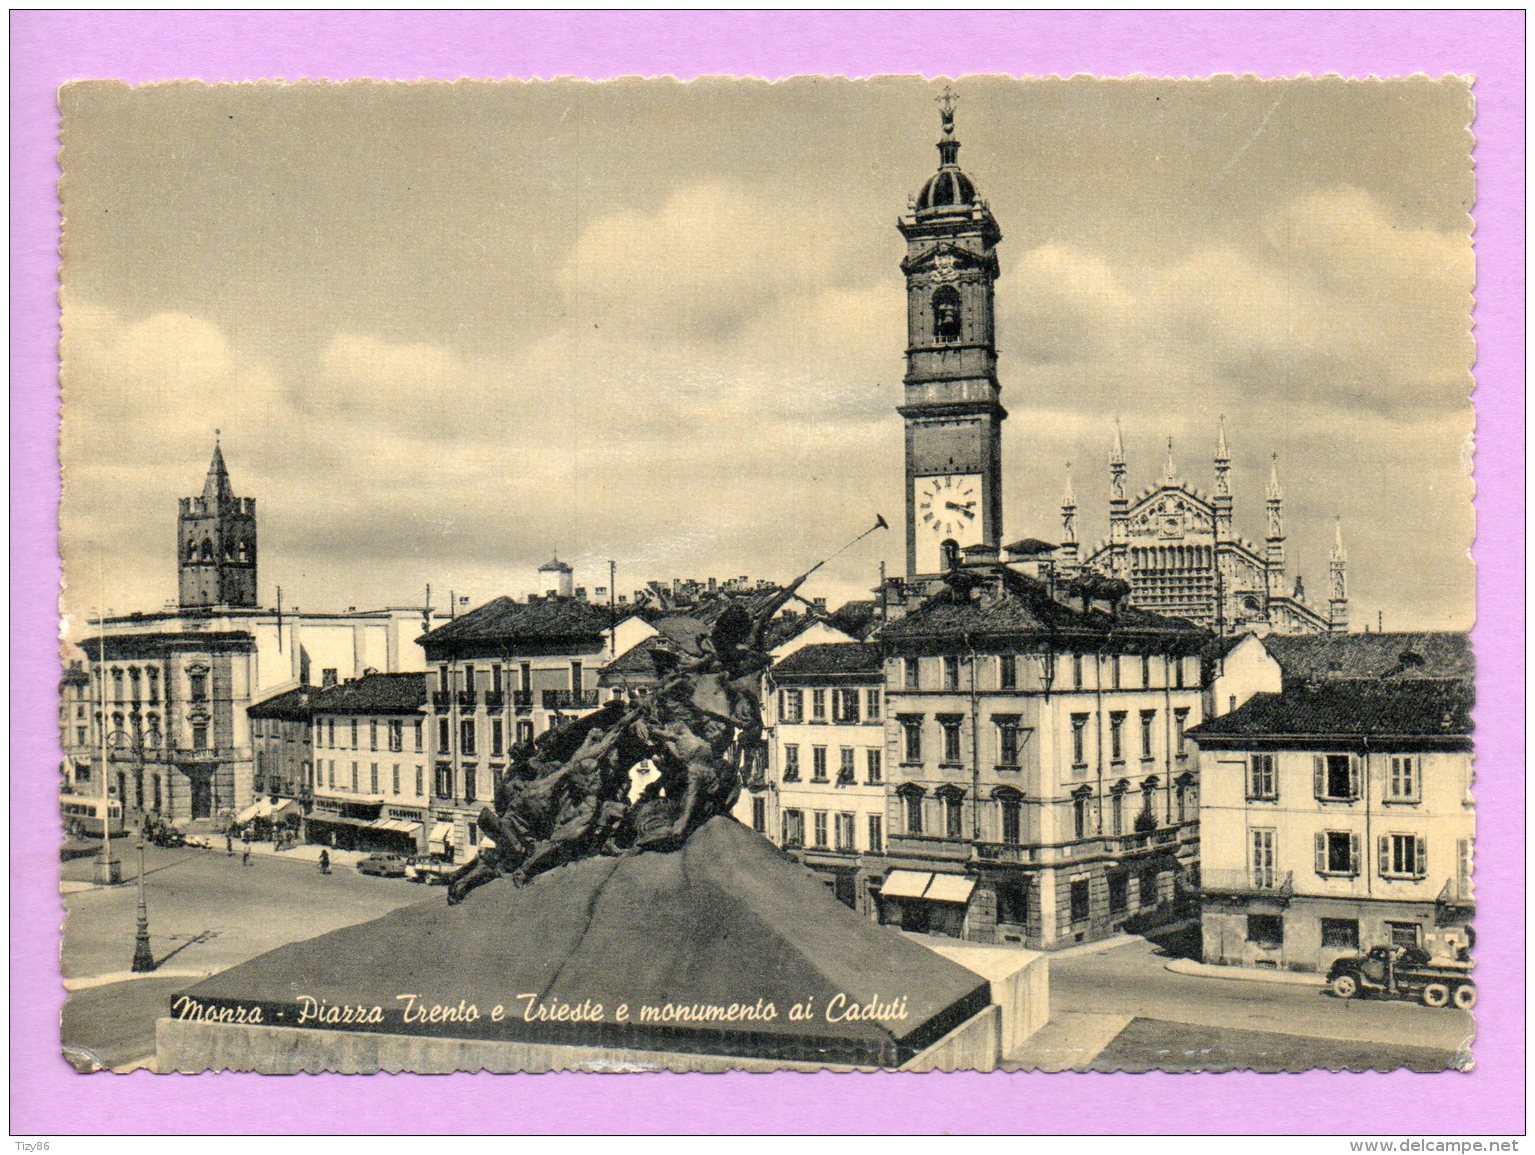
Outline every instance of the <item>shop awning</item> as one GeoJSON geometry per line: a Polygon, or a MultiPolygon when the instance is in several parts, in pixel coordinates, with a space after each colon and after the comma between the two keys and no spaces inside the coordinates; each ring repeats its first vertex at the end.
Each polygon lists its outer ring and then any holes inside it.
{"type": "Polygon", "coordinates": [[[452,823],[440,822],[433,825],[429,837],[429,844],[435,847],[440,846],[445,850],[454,843],[453,833],[454,828],[452,823]]]}
{"type": "Polygon", "coordinates": [[[312,812],[309,816],[309,823],[318,822],[352,826],[365,829],[373,826],[375,820],[356,818],[325,812],[312,812]]]}
{"type": "Polygon", "coordinates": [[[259,817],[263,817],[270,812],[270,806],[266,801],[262,800],[243,809],[235,817],[235,823],[243,824],[259,817]]]}
{"type": "Polygon", "coordinates": [[[922,897],[927,900],[962,904],[967,904],[976,881],[970,877],[940,873],[934,875],[926,893],[922,897]]]}
{"type": "Polygon", "coordinates": [[[375,829],[389,832],[414,835],[420,831],[423,823],[397,819],[386,819],[373,822],[369,825],[375,829]]]}
{"type": "Polygon", "coordinates": [[[293,816],[301,815],[301,809],[298,803],[293,799],[285,799],[272,806],[269,817],[275,820],[293,816]]]}
{"type": "Polygon", "coordinates": [[[883,897],[892,898],[922,898],[933,877],[932,873],[901,870],[893,870],[884,880],[880,892],[883,897]]]}

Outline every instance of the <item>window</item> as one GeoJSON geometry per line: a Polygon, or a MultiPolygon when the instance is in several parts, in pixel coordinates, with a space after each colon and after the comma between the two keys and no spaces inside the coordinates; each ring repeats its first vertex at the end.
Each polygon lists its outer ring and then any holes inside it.
{"type": "Polygon", "coordinates": [[[399,795],[401,791],[401,777],[399,764],[395,762],[392,766],[391,785],[393,795],[399,795]]]}
{"type": "Polygon", "coordinates": [[[952,839],[963,838],[963,804],[962,795],[957,791],[948,788],[940,797],[944,821],[945,836],[952,839]]]}
{"type": "Polygon", "coordinates": [[[860,721],[861,692],[856,689],[835,689],[833,693],[833,721],[840,723],[856,723],[860,721]]]}
{"type": "Polygon", "coordinates": [[[1121,657],[1118,653],[1111,655],[1110,664],[1111,688],[1117,690],[1121,688],[1121,657]]]}
{"type": "Polygon", "coordinates": [[[800,723],[803,719],[803,691],[799,689],[783,689],[780,694],[780,708],[781,720],[786,723],[800,723]]]}
{"type": "Polygon", "coordinates": [[[1002,842],[1009,845],[1018,845],[1021,841],[1021,799],[1015,792],[1009,791],[997,794],[997,800],[1000,816],[1000,833],[1002,842]]]}
{"type": "Polygon", "coordinates": [[[1358,835],[1350,832],[1328,831],[1315,834],[1315,865],[1317,874],[1324,876],[1354,876],[1359,873],[1360,845],[1358,835]]]}
{"type": "Polygon", "coordinates": [[[388,742],[390,752],[401,752],[403,748],[403,735],[404,723],[402,719],[390,719],[388,726],[388,742]]]}
{"type": "Polygon", "coordinates": [[[1258,800],[1273,801],[1278,799],[1278,783],[1276,765],[1276,756],[1272,754],[1251,754],[1249,761],[1249,775],[1248,796],[1249,800],[1258,800]]]}
{"type": "Polygon", "coordinates": [[[933,323],[933,336],[936,341],[948,343],[960,341],[962,336],[962,307],[961,297],[957,289],[951,285],[946,285],[939,288],[932,297],[933,323]]]}
{"type": "Polygon", "coordinates": [[[1154,733],[1156,714],[1156,710],[1141,710],[1140,715],[1141,743],[1141,760],[1146,761],[1153,761],[1155,757],[1154,752],[1154,733]]]}
{"type": "Polygon", "coordinates": [[[903,760],[908,763],[920,763],[922,759],[922,725],[920,719],[904,719],[901,723],[903,732],[904,746],[903,760]]]}
{"type": "Polygon", "coordinates": [[[783,818],[783,845],[787,847],[800,847],[804,845],[804,818],[803,811],[796,809],[789,809],[784,811],[783,818]]]}
{"type": "Polygon", "coordinates": [[[1072,654],[1072,689],[1081,690],[1084,685],[1084,663],[1082,654],[1072,654]]]}
{"type": "Polygon", "coordinates": [[[873,785],[882,783],[882,750],[878,748],[868,748],[866,752],[866,778],[867,784],[873,785]]]}
{"type": "Polygon", "coordinates": [[[450,693],[450,670],[448,665],[438,667],[439,683],[439,692],[444,695],[450,693]]]}
{"type": "Polygon", "coordinates": [[[826,691],[822,689],[811,689],[811,722],[826,722],[826,691]]]}
{"type": "Polygon", "coordinates": [[[1128,874],[1121,872],[1115,872],[1108,875],[1108,891],[1109,909],[1111,914],[1122,914],[1128,909],[1128,886],[1129,878],[1128,874]]]}
{"type": "Polygon", "coordinates": [[[943,761],[947,763],[959,763],[961,759],[961,721],[956,718],[941,718],[940,723],[943,730],[943,761]]]}
{"type": "Polygon", "coordinates": [[[800,780],[801,771],[800,766],[800,747],[796,744],[786,744],[783,748],[784,761],[782,778],[786,782],[796,782],[800,780]]]}
{"type": "Polygon", "coordinates": [[[1073,879],[1070,884],[1070,915],[1072,923],[1079,923],[1089,921],[1091,912],[1091,882],[1090,878],[1073,879]]]}
{"type": "Polygon", "coordinates": [[[1256,889],[1273,889],[1276,885],[1276,873],[1275,852],[1276,832],[1272,829],[1255,829],[1251,831],[1250,854],[1251,882],[1256,889]]]}
{"type": "Polygon", "coordinates": [[[1182,689],[1185,685],[1185,660],[1181,657],[1170,659],[1174,669],[1174,680],[1175,688],[1182,689]]]}
{"type": "MultiPolygon", "coordinates": [[[[207,699],[207,676],[203,674],[190,674],[189,679],[189,698],[193,701],[203,701],[207,699]]],[[[122,696],[121,671],[113,670],[115,695],[119,700],[122,696]]]]}
{"type": "Polygon", "coordinates": [[[370,793],[376,795],[380,793],[379,784],[379,774],[378,763],[375,762],[370,764],[370,793]]]}
{"type": "Polygon", "coordinates": [[[369,719],[369,749],[375,752],[378,748],[378,724],[377,719],[369,719]]]}
{"type": "Polygon", "coordinates": [[[204,722],[194,722],[191,727],[192,737],[192,749],[196,751],[204,751],[208,749],[208,725],[204,722]]]}
{"type": "Polygon", "coordinates": [[[465,756],[473,756],[476,752],[476,727],[473,719],[463,719],[460,723],[460,753],[465,756]]]}
{"type": "Polygon", "coordinates": [[[570,689],[577,694],[581,693],[584,687],[584,667],[582,662],[573,660],[570,664],[570,689]]]}
{"type": "Polygon", "coordinates": [[[1123,763],[1123,731],[1126,715],[1122,712],[1115,712],[1110,714],[1110,744],[1111,762],[1118,763],[1123,763]]]}
{"type": "Polygon", "coordinates": [[[519,684],[521,692],[525,694],[531,693],[531,662],[521,662],[519,665],[519,684]]]}
{"type": "Polygon", "coordinates": [[[767,813],[766,808],[766,798],[760,795],[752,797],[752,829],[759,834],[766,834],[767,813]]]}
{"type": "Polygon", "coordinates": [[[82,746],[86,745],[88,740],[86,727],[76,727],[76,746],[82,746]]]}
{"type": "Polygon", "coordinates": [[[1247,918],[1247,941],[1263,949],[1276,950],[1282,948],[1284,923],[1282,915],[1268,914],[1249,914],[1247,918]]]}
{"type": "Polygon", "coordinates": [[[909,657],[904,660],[904,688],[914,690],[920,688],[920,659],[913,657],[909,657]]]}
{"type": "Polygon", "coordinates": [[[854,814],[847,812],[840,812],[835,815],[834,848],[839,851],[849,852],[854,850],[854,814]]]}
{"type": "Polygon", "coordinates": [[[1142,688],[1151,688],[1151,658],[1149,654],[1143,654],[1141,657],[1141,682],[1142,688]]]}
{"type": "Polygon", "coordinates": [[[1379,873],[1384,877],[1421,878],[1427,875],[1427,859],[1426,838],[1412,834],[1390,834],[1379,837],[1379,873]]]}
{"type": "Polygon", "coordinates": [[[812,751],[812,781],[823,783],[828,781],[827,762],[827,748],[823,746],[813,746],[812,751]]]}
{"type": "Polygon", "coordinates": [[[1189,711],[1186,707],[1174,710],[1174,721],[1175,725],[1174,742],[1176,757],[1181,759],[1187,756],[1185,736],[1189,711]]]}
{"type": "Polygon", "coordinates": [[[1324,918],[1320,919],[1321,945],[1324,949],[1336,949],[1357,951],[1359,947],[1359,922],[1354,919],[1324,918]]]}
{"type": "Polygon", "coordinates": [[[1320,800],[1354,801],[1359,795],[1359,774],[1356,760],[1348,754],[1314,755],[1314,784],[1316,797],[1320,800]]]}
{"type": "Polygon", "coordinates": [[[438,721],[438,737],[437,741],[439,752],[444,753],[449,752],[451,745],[451,737],[450,722],[448,718],[442,716],[438,721]]]}
{"type": "Polygon", "coordinates": [[[1192,809],[1193,787],[1191,782],[1181,780],[1176,783],[1174,794],[1176,822],[1181,823],[1189,821],[1189,816],[1192,809]]]}
{"type": "Polygon", "coordinates": [[[451,765],[441,763],[436,766],[434,778],[434,794],[440,797],[449,798],[454,797],[453,771],[451,765]]]}
{"type": "Polygon", "coordinates": [[[1015,768],[1019,765],[1019,724],[1017,718],[997,718],[996,723],[998,734],[998,765],[1002,767],[1015,768]]]}
{"type": "Polygon", "coordinates": [[[1073,799],[1073,824],[1074,838],[1081,839],[1087,837],[1089,829],[1089,797],[1085,794],[1078,794],[1073,799]]]}
{"type": "Polygon", "coordinates": [[[999,688],[1006,690],[1017,688],[1017,663],[1015,655],[1002,655],[999,659],[999,688]]]}
{"type": "Polygon", "coordinates": [[[327,775],[328,787],[334,789],[337,785],[335,759],[328,760],[327,775]]]}
{"type": "Polygon", "coordinates": [[[921,790],[913,789],[904,792],[903,797],[906,829],[908,834],[920,836],[923,832],[922,796],[921,790]]]}
{"type": "Polygon", "coordinates": [[[415,769],[415,776],[414,781],[415,793],[418,797],[423,794],[423,766],[417,765],[415,769]]]}
{"type": "Polygon", "coordinates": [[[327,736],[327,746],[331,748],[336,748],[335,725],[335,718],[330,718],[326,720],[327,736]]]}
{"type": "Polygon", "coordinates": [[[945,656],[942,661],[943,675],[943,689],[948,690],[957,690],[959,686],[959,659],[954,656],[945,656]]]}
{"type": "Polygon", "coordinates": [[[1399,755],[1390,757],[1387,801],[1398,802],[1417,802],[1420,798],[1420,780],[1416,757],[1408,755],[1399,755]]]}
{"type": "Polygon", "coordinates": [[[463,688],[466,692],[473,693],[475,689],[476,677],[476,668],[472,665],[466,665],[463,671],[463,688]]]}
{"type": "Polygon", "coordinates": [[[855,750],[850,747],[841,747],[839,753],[839,766],[838,785],[855,783],[856,775],[855,750]]]}
{"type": "Polygon", "coordinates": [[[354,761],[350,763],[350,788],[353,793],[359,792],[359,764],[354,761]]]}
{"type": "Polygon", "coordinates": [[[1088,714],[1073,714],[1071,718],[1072,734],[1072,762],[1074,768],[1085,768],[1087,763],[1086,750],[1086,734],[1089,718],[1088,714]]]}
{"type": "Polygon", "coordinates": [[[870,814],[868,818],[868,853],[876,854],[883,853],[882,819],[880,815],[870,814]]]}
{"type": "Polygon", "coordinates": [[[1110,795],[1111,824],[1110,831],[1113,836],[1121,836],[1124,832],[1124,800],[1126,791],[1122,788],[1116,788],[1110,795]]]}
{"type": "Polygon", "coordinates": [[[876,722],[880,720],[882,712],[881,705],[881,691],[877,689],[870,689],[865,692],[865,712],[868,722],[876,722]]]}
{"type": "Polygon", "coordinates": [[[503,688],[502,681],[502,668],[498,663],[490,667],[491,684],[490,691],[495,694],[500,694],[503,688]]]}
{"type": "Polygon", "coordinates": [[[470,803],[475,802],[477,797],[477,767],[467,765],[464,769],[465,802],[470,803]]]}
{"type": "Polygon", "coordinates": [[[500,757],[504,752],[504,721],[499,718],[493,718],[491,722],[491,756],[500,757]]]}
{"type": "Polygon", "coordinates": [[[519,746],[525,746],[533,742],[533,724],[531,720],[523,719],[516,722],[516,741],[519,746]]]}

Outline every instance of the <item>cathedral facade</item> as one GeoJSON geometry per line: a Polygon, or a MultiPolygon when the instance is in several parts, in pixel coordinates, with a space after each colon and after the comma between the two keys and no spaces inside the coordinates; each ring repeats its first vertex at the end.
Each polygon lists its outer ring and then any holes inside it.
{"type": "Polygon", "coordinates": [[[1302,578],[1287,573],[1284,495],[1275,458],[1265,495],[1266,530],[1261,547],[1235,532],[1234,499],[1230,482],[1231,461],[1222,420],[1214,460],[1214,492],[1208,495],[1179,477],[1170,444],[1161,479],[1132,497],[1126,487],[1127,462],[1118,425],[1109,459],[1109,535],[1086,549],[1078,538],[1078,509],[1069,474],[1061,510],[1063,536],[1058,565],[1064,575],[1089,570],[1130,583],[1129,603],[1144,609],[1189,620],[1220,634],[1255,633],[1307,634],[1346,631],[1348,623],[1346,558],[1339,526],[1329,563],[1328,594],[1325,603],[1308,600],[1302,578]]]}

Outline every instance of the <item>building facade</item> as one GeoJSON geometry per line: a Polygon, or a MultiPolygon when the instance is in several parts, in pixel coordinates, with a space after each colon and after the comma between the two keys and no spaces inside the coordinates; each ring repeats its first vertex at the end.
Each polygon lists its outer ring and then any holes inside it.
{"type": "Polygon", "coordinates": [[[1198,763],[1185,734],[1201,720],[1200,653],[1209,636],[1188,624],[1117,604],[1067,604],[1047,585],[994,562],[980,562],[950,573],[947,588],[883,628],[876,637],[884,656],[888,867],[877,897],[882,920],[915,931],[1048,949],[1089,941],[1167,917],[1185,892],[1198,857],[1198,763]]]}
{"type": "Polygon", "coordinates": [[[616,626],[609,610],[574,597],[533,596],[521,603],[509,597],[497,598],[420,637],[428,667],[428,755],[431,767],[432,851],[463,861],[477,853],[480,835],[475,822],[481,809],[492,802],[495,782],[505,770],[509,749],[528,744],[560,720],[584,715],[624,691],[617,686],[605,691],[598,684],[604,668],[611,660],[616,626]]]}
{"type": "MultiPolygon", "coordinates": [[[[1213,963],[1324,971],[1337,957],[1389,943],[1418,946],[1447,957],[1470,942],[1474,903],[1470,884],[1476,819],[1472,795],[1471,658],[1467,637],[1453,634],[1380,634],[1264,639],[1282,685],[1238,699],[1234,692],[1222,698],[1235,706],[1191,733],[1201,751],[1202,817],[1203,956],[1213,963]]],[[[1256,671],[1271,685],[1275,674],[1250,655],[1228,679],[1256,671]]]]}
{"type": "Polygon", "coordinates": [[[1179,477],[1170,443],[1161,479],[1131,498],[1125,486],[1127,469],[1123,440],[1117,425],[1109,460],[1109,537],[1085,549],[1079,540],[1078,507],[1069,476],[1062,502],[1063,542],[1059,551],[1059,568],[1068,577],[1083,568],[1131,583],[1131,604],[1166,615],[1182,617],[1222,635],[1249,632],[1301,634],[1345,631],[1348,623],[1347,562],[1339,526],[1329,565],[1326,603],[1308,600],[1301,577],[1290,578],[1287,567],[1284,493],[1274,460],[1265,501],[1266,533],[1261,547],[1235,531],[1235,502],[1230,480],[1231,460],[1223,421],[1214,454],[1214,493],[1206,494],[1179,477]]]}
{"type": "Polygon", "coordinates": [[[869,881],[881,877],[887,817],[884,710],[884,664],[878,646],[846,642],[813,644],[795,650],[768,671],[763,695],[768,755],[764,777],[745,786],[735,811],[737,817],[815,871],[839,901],[873,918],[877,912],[869,881]]]}
{"type": "Polygon", "coordinates": [[[313,802],[314,781],[311,719],[320,691],[304,686],[264,700],[248,708],[253,759],[253,794],[256,802],[294,801],[306,807],[313,802]]]}
{"type": "Polygon", "coordinates": [[[335,848],[414,855],[427,853],[430,831],[429,756],[426,730],[427,676],[423,673],[370,674],[317,693],[311,708],[313,804],[303,820],[306,841],[335,848]]]}

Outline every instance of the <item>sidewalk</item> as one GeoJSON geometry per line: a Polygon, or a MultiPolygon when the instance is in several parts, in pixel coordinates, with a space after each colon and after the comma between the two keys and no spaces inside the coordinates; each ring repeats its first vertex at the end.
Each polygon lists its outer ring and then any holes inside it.
{"type": "Polygon", "coordinates": [[[1253,981],[1292,985],[1323,987],[1327,985],[1325,978],[1318,974],[1266,969],[1253,967],[1212,965],[1181,958],[1168,961],[1164,969],[1174,973],[1232,981],[1253,981]]]}

